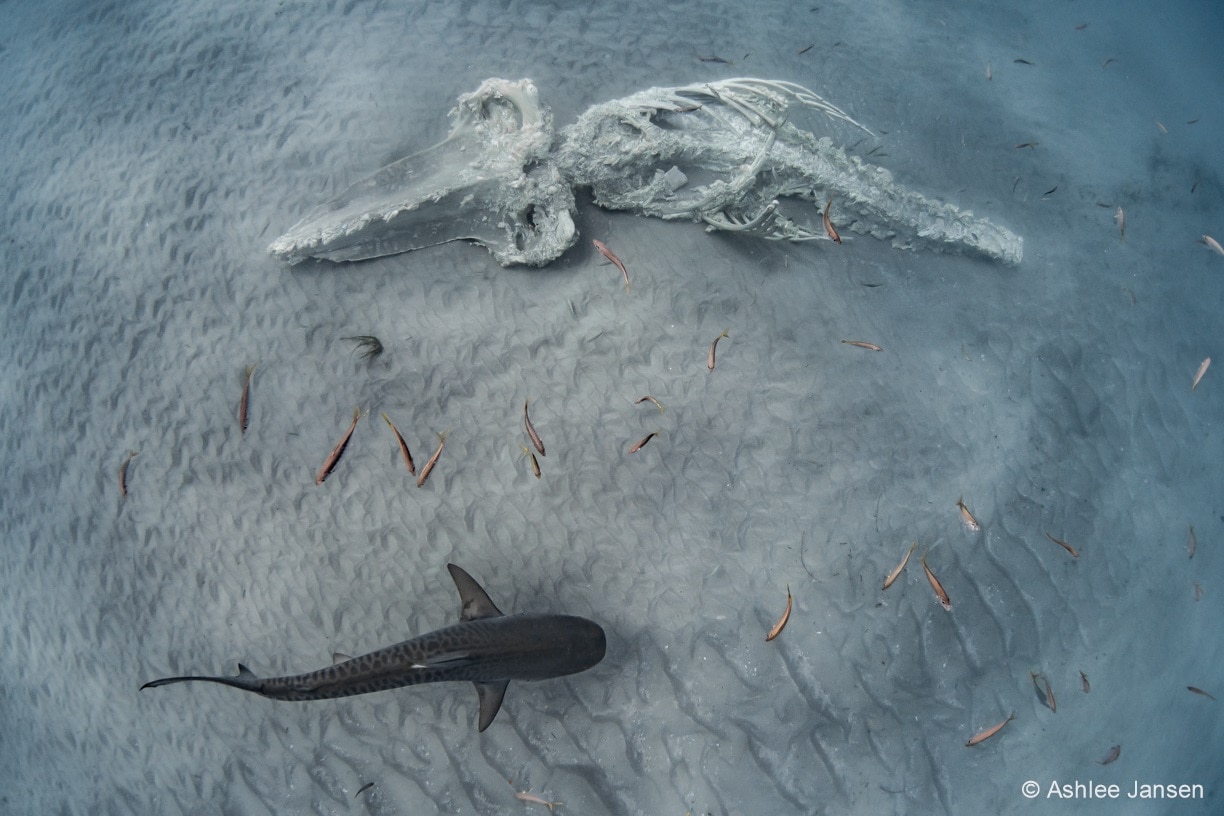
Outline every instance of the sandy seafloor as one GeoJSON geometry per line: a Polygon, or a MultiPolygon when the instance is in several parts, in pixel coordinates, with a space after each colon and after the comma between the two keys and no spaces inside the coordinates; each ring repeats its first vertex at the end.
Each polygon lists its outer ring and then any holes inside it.
{"type": "MultiPolygon", "coordinates": [[[[668,3],[303,2],[8,2],[0,3],[0,310],[0,441],[5,465],[0,493],[0,811],[13,813],[484,814],[543,812],[512,797],[527,787],[571,814],[1219,813],[1224,787],[1224,501],[1224,372],[1212,367],[1192,394],[1189,383],[1204,356],[1224,366],[1224,259],[1197,241],[1224,232],[1222,19],[1205,4],[943,2],[668,3]],[[901,251],[870,238],[793,245],[766,243],[579,205],[579,244],[548,269],[500,268],[484,249],[460,243],[353,265],[282,266],[264,248],[313,207],[389,161],[442,139],[454,100],[488,77],[532,78],[563,127],[588,105],[648,87],[743,75],[787,79],[813,88],[881,135],[855,147],[911,187],[1007,225],[1025,238],[1025,260],[1012,269],[975,258],[901,251]],[[165,674],[297,673],[451,623],[458,612],[446,562],[464,565],[506,611],[582,614],[606,628],[609,652],[596,669],[560,680],[512,684],[498,721],[478,736],[471,686],[438,684],[325,702],[282,703],[207,683],[137,690],[165,674]],[[419,491],[406,474],[379,411],[394,417],[421,461],[449,429],[440,465],[419,491]],[[1125,797],[1135,782],[1202,784],[1204,799],[1146,802],[1125,797]],[[549,449],[537,482],[519,453],[524,399],[549,449]],[[358,405],[370,412],[324,487],[312,478],[358,405]],[[1047,799],[1051,782],[1119,784],[1117,801],[1047,799]],[[590,246],[596,236],[618,251],[634,276],[631,294],[590,246]],[[240,434],[236,408],[246,364],[256,363],[249,431],[240,434]],[[954,605],[939,607],[916,560],[926,549],[954,605]],[[386,352],[367,364],[344,336],[380,336],[386,352]],[[921,548],[895,587],[879,586],[912,541],[921,548]],[[780,639],[764,642],[790,588],[795,612],[780,639]],[[1029,671],[1049,677],[1058,710],[1036,698],[1029,671]],[[965,740],[1015,711],[1015,721],[972,749],[965,740]],[[983,529],[966,531],[954,504],[962,493],[983,529]],[[129,450],[138,450],[121,500],[115,473],[129,450]],[[706,371],[707,344],[726,328],[716,372],[706,371]],[[882,354],[841,345],[842,338],[878,342],[882,354]],[[656,428],[661,435],[633,456],[627,446],[656,428]],[[1043,536],[1046,531],[1078,547],[1078,561],[1043,536]],[[668,411],[630,403],[651,392],[668,411]],[[1124,243],[1112,216],[1126,211],[1124,243]]],[[[862,135],[812,116],[807,124],[849,146],[862,135]]]]}

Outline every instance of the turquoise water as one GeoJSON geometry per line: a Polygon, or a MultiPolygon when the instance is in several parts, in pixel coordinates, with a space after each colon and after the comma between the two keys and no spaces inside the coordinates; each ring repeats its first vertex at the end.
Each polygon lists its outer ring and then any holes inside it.
{"type": "Polygon", "coordinates": [[[0,3],[0,117],[4,124],[0,437],[4,448],[0,703],[5,729],[0,809],[16,813],[520,813],[527,788],[572,813],[1210,813],[1224,785],[1219,705],[1186,686],[1222,696],[1221,336],[1224,259],[1199,241],[1224,237],[1220,164],[1221,20],[1189,2],[1156,15],[1142,6],[857,3],[550,6],[544,3],[32,4],[0,3]],[[1014,269],[967,257],[905,252],[854,234],[842,245],[769,243],[601,210],[579,195],[577,246],[546,269],[500,268],[485,250],[457,243],[354,265],[281,266],[264,249],[312,208],[390,161],[443,139],[454,99],[491,77],[532,78],[562,127],[591,105],[651,87],[735,76],[782,78],[810,87],[880,135],[875,142],[812,117],[800,122],[892,172],[899,183],[999,222],[1025,237],[1025,260],[1014,269]],[[470,685],[433,685],[317,703],[280,703],[219,686],[138,687],[166,674],[297,673],[453,623],[459,610],[446,562],[468,569],[504,611],[579,614],[604,626],[609,653],[595,669],[559,680],[512,684],[496,723],[479,736],[470,685]],[[391,415],[421,464],[444,431],[447,445],[429,482],[416,488],[379,413],[391,415]],[[1203,785],[1202,798],[1160,803],[1127,797],[1136,783],[1203,785]],[[365,412],[335,473],[320,487],[313,477],[357,407],[365,412]],[[549,447],[537,481],[521,453],[523,404],[549,447]],[[1052,784],[1118,784],[1119,799],[1060,799],[1052,784]],[[254,363],[249,430],[241,433],[236,414],[246,366],[254,363]],[[950,614],[938,605],[917,559],[924,554],[953,601],[950,614]],[[595,237],[626,261],[632,291],[589,244],[595,237]],[[367,362],[347,336],[378,335],[386,350],[367,362]],[[879,587],[913,541],[920,545],[895,586],[879,587]],[[781,637],[765,642],[790,590],[794,611],[781,637]],[[964,742],[1015,712],[1016,719],[980,746],[964,742]],[[1031,671],[1049,679],[1057,708],[1035,693],[1031,671]],[[968,531],[955,505],[962,494],[982,530],[968,531]],[[726,328],[715,372],[706,368],[708,344],[726,328]],[[1205,357],[1216,358],[1193,393],[1190,380],[1205,357]],[[116,474],[131,450],[125,496],[116,474]],[[880,354],[840,343],[874,341],[880,354]]]}

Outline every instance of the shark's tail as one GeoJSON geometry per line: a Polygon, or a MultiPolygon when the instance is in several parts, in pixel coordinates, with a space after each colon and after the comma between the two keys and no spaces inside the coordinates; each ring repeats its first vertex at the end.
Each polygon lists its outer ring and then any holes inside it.
{"type": "Polygon", "coordinates": [[[218,683],[249,691],[260,692],[263,686],[263,681],[244,665],[240,663],[238,666],[240,674],[236,677],[184,676],[163,678],[151,681],[141,686],[141,690],[182,682],[193,681],[202,681],[218,683]]]}

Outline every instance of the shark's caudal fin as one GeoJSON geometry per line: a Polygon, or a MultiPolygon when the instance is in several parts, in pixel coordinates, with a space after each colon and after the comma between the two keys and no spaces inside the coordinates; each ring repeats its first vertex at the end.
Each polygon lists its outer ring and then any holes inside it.
{"type": "Polygon", "coordinates": [[[455,583],[461,599],[460,621],[464,622],[483,618],[503,616],[503,614],[491,600],[485,591],[466,571],[454,564],[447,564],[448,569],[455,583]]]}
{"type": "Polygon", "coordinates": [[[233,677],[186,676],[164,678],[148,682],[142,686],[140,690],[162,686],[175,683],[191,681],[201,681],[218,683],[249,691],[260,691],[263,682],[243,664],[239,664],[239,676],[233,677]]]}

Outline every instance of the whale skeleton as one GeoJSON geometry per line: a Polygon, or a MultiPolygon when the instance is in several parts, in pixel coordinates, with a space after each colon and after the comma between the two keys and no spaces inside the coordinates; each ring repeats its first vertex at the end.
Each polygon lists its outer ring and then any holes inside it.
{"type": "Polygon", "coordinates": [[[574,189],[588,188],[596,205],[646,216],[705,223],[707,229],[788,241],[826,240],[818,209],[831,198],[837,199],[838,228],[887,240],[898,248],[975,254],[1010,265],[1021,262],[1023,239],[1003,227],[899,185],[890,173],[791,123],[792,110],[807,108],[823,114],[835,123],[875,134],[839,108],[802,86],[780,80],[736,78],[669,88],[653,88],[591,107],[558,135],[532,81],[493,79],[457,100],[450,134],[442,142],[384,167],[308,214],[268,248],[272,254],[291,264],[311,258],[353,262],[465,239],[486,246],[501,264],[547,265],[576,242],[574,189]],[[805,223],[811,203],[817,208],[811,227],[805,223]]]}

